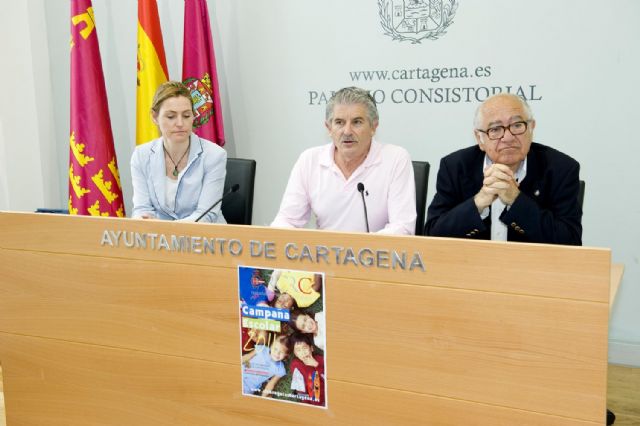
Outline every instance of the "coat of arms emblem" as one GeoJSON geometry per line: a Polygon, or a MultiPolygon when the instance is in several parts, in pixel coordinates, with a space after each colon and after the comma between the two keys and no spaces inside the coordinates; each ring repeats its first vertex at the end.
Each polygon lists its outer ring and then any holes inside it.
{"type": "Polygon", "coordinates": [[[423,39],[435,40],[444,34],[453,21],[459,0],[378,0],[380,20],[384,33],[399,41],[409,41],[414,44],[420,43],[423,39]]]}
{"type": "Polygon", "coordinates": [[[196,129],[206,124],[214,113],[213,107],[214,105],[212,95],[210,78],[207,72],[201,79],[193,78],[186,78],[183,82],[190,91],[195,112],[195,117],[193,125],[196,129]]]}

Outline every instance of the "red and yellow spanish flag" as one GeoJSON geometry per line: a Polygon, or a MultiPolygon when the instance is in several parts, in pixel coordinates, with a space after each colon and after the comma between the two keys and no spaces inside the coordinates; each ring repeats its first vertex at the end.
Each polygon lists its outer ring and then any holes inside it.
{"type": "Polygon", "coordinates": [[[156,0],[138,0],[137,62],[136,123],[136,144],[142,144],[160,136],[158,129],[150,118],[150,111],[153,96],[159,85],[167,81],[168,73],[160,23],[156,0]]]}
{"type": "Polygon", "coordinates": [[[114,146],[97,33],[91,0],[71,0],[71,94],[69,180],[69,213],[78,215],[111,216],[124,217],[125,213],[121,186],[114,146]]]}
{"type": "Polygon", "coordinates": [[[182,78],[183,82],[190,90],[195,111],[194,130],[197,135],[224,147],[225,141],[220,96],[213,42],[210,25],[210,19],[206,0],[185,0],[183,54],[183,73],[182,78]]]}

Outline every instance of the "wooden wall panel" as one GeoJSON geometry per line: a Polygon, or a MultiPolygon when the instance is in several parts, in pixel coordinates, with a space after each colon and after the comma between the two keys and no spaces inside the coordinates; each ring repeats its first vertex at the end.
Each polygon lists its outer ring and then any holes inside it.
{"type": "Polygon", "coordinates": [[[266,424],[289,425],[391,425],[424,424],[448,426],[471,425],[512,426],[591,426],[602,423],[548,415],[416,393],[340,381],[330,379],[329,409],[325,410],[240,396],[240,368],[221,363],[111,348],[20,336],[10,336],[0,333],[0,348],[4,361],[7,421],[10,426],[42,425],[55,426],[84,425],[134,425],[138,426],[213,425],[233,425],[262,426],[266,424]]]}
{"type": "Polygon", "coordinates": [[[54,338],[73,341],[199,358],[220,359],[226,362],[235,362],[239,359],[238,306],[236,269],[144,261],[92,257],[91,261],[75,256],[34,252],[16,252],[0,249],[0,253],[6,261],[0,272],[8,278],[0,290],[0,298],[5,305],[2,315],[5,329],[13,333],[54,338]]]}
{"type": "Polygon", "coordinates": [[[88,412],[96,424],[166,424],[176,416],[191,424],[217,424],[227,418],[249,424],[265,417],[293,425],[300,416],[314,424],[356,424],[375,423],[384,410],[388,424],[407,424],[429,409],[430,424],[534,424],[557,425],[601,424],[605,411],[610,251],[599,249],[409,237],[389,237],[328,232],[111,219],[0,213],[0,361],[4,368],[7,415],[19,424],[39,424],[59,406],[72,404],[60,416],[60,424],[86,424],[75,420],[88,412]],[[238,305],[236,268],[237,264],[312,270],[326,273],[328,411],[240,396],[238,305]],[[427,272],[381,269],[288,260],[281,249],[288,243],[421,252],[427,272]],[[245,252],[239,257],[100,246],[100,239],[105,229],[239,239],[245,244],[245,252]],[[271,241],[279,247],[276,260],[249,256],[247,245],[252,240],[271,241]],[[107,414],[111,406],[127,421],[119,423],[107,414]],[[169,384],[162,374],[168,366],[178,373],[169,376],[176,386],[169,384]],[[156,395],[156,386],[167,394],[156,395]]]}
{"type": "MultiPolygon", "coordinates": [[[[606,339],[607,306],[595,303],[414,285],[328,278],[325,288],[329,308],[328,358],[332,377],[342,380],[498,404],[508,397],[518,400],[516,406],[539,411],[549,410],[552,401],[563,401],[555,415],[568,415],[583,404],[592,415],[605,408],[589,397],[606,378],[600,364],[604,354],[589,358],[592,342],[606,339]],[[562,374],[566,380],[533,401],[528,394],[545,386],[562,374]]],[[[2,294],[7,306],[3,314],[8,332],[182,356],[234,364],[238,363],[237,291],[235,269],[171,264],[134,260],[100,258],[95,262],[77,262],[75,256],[27,252],[6,251],[7,270],[2,274],[8,278],[2,294]],[[95,267],[111,272],[95,274],[95,267]],[[25,275],[31,264],[40,266],[25,275]],[[91,277],[91,285],[82,277],[91,277]]]]}
{"type": "Polygon", "coordinates": [[[588,416],[598,416],[605,408],[603,399],[597,396],[606,382],[606,347],[594,352],[593,342],[607,339],[607,308],[601,304],[524,296],[412,286],[385,285],[377,282],[339,282],[329,299],[327,346],[332,377],[341,379],[498,405],[508,402],[515,407],[567,416],[580,412],[588,416]]]}

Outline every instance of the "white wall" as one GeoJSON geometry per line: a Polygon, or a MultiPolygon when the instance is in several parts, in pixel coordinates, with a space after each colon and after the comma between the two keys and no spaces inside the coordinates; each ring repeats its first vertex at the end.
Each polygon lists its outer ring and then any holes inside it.
{"type": "MultiPolygon", "coordinates": [[[[640,110],[639,81],[640,3],[634,0],[614,0],[604,3],[593,0],[537,1],[511,0],[461,1],[453,23],[442,38],[417,44],[399,43],[382,33],[377,1],[209,0],[220,77],[228,155],[258,160],[254,214],[254,224],[267,225],[276,213],[291,166],[302,149],[328,141],[323,126],[324,105],[309,105],[310,91],[328,91],[349,85],[358,85],[387,94],[380,106],[379,140],[405,146],[415,159],[431,161],[432,168],[429,194],[432,198],[439,159],[455,149],[472,144],[471,121],[477,102],[443,103],[395,103],[390,100],[393,91],[451,87],[534,86],[537,99],[531,102],[538,123],[535,139],[570,154],[582,164],[581,176],[587,183],[583,221],[585,246],[611,247],[613,261],[625,263],[626,271],[612,318],[610,333],[611,360],[640,364],[640,231],[635,221],[640,214],[637,167],[640,139],[632,129],[640,110]],[[352,81],[351,71],[462,67],[490,66],[491,76],[438,81],[418,80],[352,81]]],[[[69,0],[29,0],[25,3],[0,0],[3,12],[2,40],[3,58],[13,58],[10,68],[3,59],[3,81],[24,82],[4,93],[0,122],[0,208],[29,210],[38,205],[66,207],[69,109],[69,0]],[[25,194],[25,184],[35,190],[25,194]]],[[[135,84],[136,2],[128,0],[93,0],[112,120],[127,210],[131,211],[131,185],[128,165],[135,134],[135,84]]],[[[183,1],[158,0],[171,78],[181,78],[183,1]]]]}
{"type": "Polygon", "coordinates": [[[41,0],[29,2],[3,2],[0,15],[2,71],[3,91],[0,106],[0,209],[25,210],[32,211],[39,207],[57,205],[64,201],[66,190],[59,185],[59,174],[66,171],[56,163],[56,158],[63,157],[68,158],[68,151],[55,141],[52,114],[53,103],[49,68],[50,60],[46,45],[47,29],[46,18],[41,0]]]}

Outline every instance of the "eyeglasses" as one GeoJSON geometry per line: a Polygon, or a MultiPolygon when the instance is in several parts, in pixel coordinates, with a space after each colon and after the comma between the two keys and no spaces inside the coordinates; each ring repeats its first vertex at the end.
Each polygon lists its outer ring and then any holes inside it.
{"type": "Polygon", "coordinates": [[[504,135],[507,129],[514,136],[523,134],[527,131],[529,120],[525,121],[519,121],[512,123],[507,126],[495,126],[491,127],[486,130],[476,129],[478,131],[487,135],[490,140],[496,140],[501,139],[504,135]]]}

